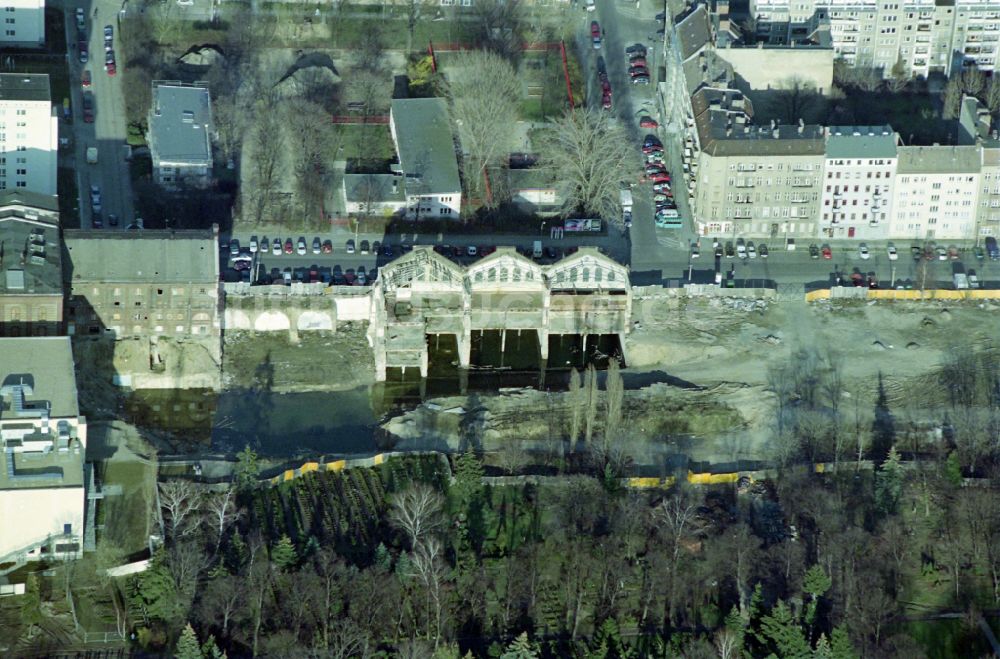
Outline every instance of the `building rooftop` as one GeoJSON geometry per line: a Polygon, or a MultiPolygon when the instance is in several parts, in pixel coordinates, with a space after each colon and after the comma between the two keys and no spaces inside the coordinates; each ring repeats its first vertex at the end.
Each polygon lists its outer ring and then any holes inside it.
{"type": "Polygon", "coordinates": [[[830,126],[827,130],[826,156],[831,159],[841,159],[852,158],[861,159],[884,158],[896,158],[897,152],[898,136],[889,124],[881,126],[830,126]]]}
{"type": "Polygon", "coordinates": [[[402,171],[406,177],[405,187],[407,195],[423,195],[461,192],[455,147],[446,102],[439,98],[414,98],[392,100],[391,115],[397,142],[396,146],[402,171]]]}
{"type": "Polygon", "coordinates": [[[734,90],[723,90],[705,87],[696,92],[692,99],[701,150],[713,156],[780,156],[824,155],[824,128],[818,125],[780,125],[756,126],[752,124],[752,107],[742,93],[734,90]]]}
{"type": "Polygon", "coordinates": [[[154,81],[149,126],[149,144],[154,162],[185,163],[195,165],[212,163],[211,142],[212,123],[209,90],[204,87],[154,81]]]}
{"type": "Polygon", "coordinates": [[[0,75],[0,101],[51,101],[49,76],[45,74],[6,73],[0,75]]]}
{"type": "Polygon", "coordinates": [[[689,13],[676,21],[674,30],[682,60],[685,61],[710,44],[712,39],[711,20],[705,5],[699,4],[689,13]]]}
{"type": "MultiPolygon", "coordinates": [[[[77,391],[70,337],[19,337],[15,338],[0,338],[0,386],[16,385],[22,382],[31,386],[32,392],[25,397],[26,406],[30,407],[44,400],[48,403],[50,419],[78,417],[77,391]]],[[[10,400],[4,396],[0,405],[0,421],[10,421],[10,400]]]]}
{"type": "Polygon", "coordinates": [[[898,157],[897,174],[920,174],[978,173],[981,168],[981,154],[978,146],[900,146],[898,150],[898,157]]]}
{"type": "Polygon", "coordinates": [[[62,260],[57,211],[23,203],[27,198],[42,197],[50,207],[55,203],[55,199],[22,192],[16,195],[6,194],[0,195],[0,295],[62,295],[62,260]]]}
{"type": "Polygon", "coordinates": [[[345,197],[348,202],[401,202],[405,203],[406,197],[403,177],[395,174],[346,174],[343,178],[345,197]]]}
{"type": "Polygon", "coordinates": [[[91,282],[154,283],[217,283],[219,258],[214,231],[182,230],[103,231],[85,230],[67,230],[63,233],[67,256],[64,279],[73,284],[83,281],[91,282]]]}

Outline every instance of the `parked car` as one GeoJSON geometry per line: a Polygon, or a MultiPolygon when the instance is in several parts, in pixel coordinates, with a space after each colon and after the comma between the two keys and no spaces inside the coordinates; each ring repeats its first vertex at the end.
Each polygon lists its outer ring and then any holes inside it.
{"type": "Polygon", "coordinates": [[[332,254],[333,250],[332,240],[326,240],[322,242],[321,249],[322,253],[327,254],[332,254]]]}
{"type": "Polygon", "coordinates": [[[655,183],[670,182],[670,176],[665,172],[656,172],[658,173],[649,174],[648,176],[649,180],[655,183]]]}
{"type": "Polygon", "coordinates": [[[103,220],[100,212],[95,210],[92,214],[92,224],[93,228],[98,229],[103,228],[103,220]]]}
{"type": "Polygon", "coordinates": [[[700,257],[700,250],[697,244],[692,243],[691,248],[690,255],[692,259],[696,259],[700,257]]]}
{"type": "Polygon", "coordinates": [[[751,241],[747,243],[746,248],[748,258],[753,259],[757,257],[757,251],[754,243],[751,241]]]}
{"type": "Polygon", "coordinates": [[[294,253],[294,246],[292,238],[287,238],[284,244],[284,254],[290,254],[294,253]]]}
{"type": "Polygon", "coordinates": [[[643,77],[647,77],[648,79],[649,73],[648,68],[644,66],[637,66],[635,67],[631,67],[627,70],[631,78],[643,77]]]}
{"type": "Polygon", "coordinates": [[[594,49],[601,49],[601,30],[598,21],[592,21],[590,26],[591,30],[591,35],[594,49]]]}
{"type": "Polygon", "coordinates": [[[467,255],[470,257],[476,257],[478,252],[477,247],[473,245],[469,245],[467,248],[467,255]]]}
{"type": "Polygon", "coordinates": [[[736,254],[738,258],[746,258],[747,253],[745,241],[741,238],[737,239],[736,246],[736,254]]]}
{"type": "Polygon", "coordinates": [[[85,123],[94,123],[94,107],[93,96],[89,92],[84,94],[83,95],[83,117],[85,123]]]}
{"type": "Polygon", "coordinates": [[[973,248],[973,252],[976,259],[981,261],[984,260],[985,253],[982,247],[976,246],[973,248]]]}
{"type": "Polygon", "coordinates": [[[970,269],[967,273],[968,284],[970,288],[976,289],[980,288],[980,282],[977,274],[975,270],[970,269]]]}
{"type": "Polygon", "coordinates": [[[355,243],[354,239],[348,239],[345,244],[345,250],[347,254],[355,254],[355,243]]]}
{"type": "MultiPolygon", "coordinates": [[[[230,255],[235,257],[239,255],[240,251],[240,244],[238,239],[234,238],[229,241],[229,247],[230,255]]],[[[92,195],[93,198],[93,192],[92,195]]]]}
{"type": "Polygon", "coordinates": [[[300,236],[297,242],[297,251],[296,249],[298,255],[305,255],[307,252],[307,250],[305,238],[300,236]]]}
{"type": "Polygon", "coordinates": [[[822,245],[822,254],[823,258],[828,260],[832,259],[832,251],[829,245],[822,245]]]}
{"type": "Polygon", "coordinates": [[[78,44],[79,56],[79,61],[83,64],[88,63],[89,59],[89,54],[87,45],[85,40],[81,40],[78,44]]]}
{"type": "Polygon", "coordinates": [[[860,258],[867,261],[870,257],[870,251],[865,243],[860,243],[858,249],[858,253],[860,258]]]}
{"type": "Polygon", "coordinates": [[[629,67],[630,69],[638,67],[648,67],[645,58],[641,57],[634,57],[629,60],[629,67]]]}
{"type": "Polygon", "coordinates": [[[898,252],[896,247],[891,243],[887,247],[887,252],[889,260],[894,261],[898,259],[898,252]]]}
{"type": "Polygon", "coordinates": [[[763,244],[759,244],[757,250],[761,258],[767,258],[769,253],[766,244],[761,243],[763,244]]]}
{"type": "Polygon", "coordinates": [[[955,260],[959,259],[959,249],[954,245],[948,246],[948,256],[951,260],[955,260]]]}
{"type": "Polygon", "coordinates": [[[586,0],[586,9],[589,13],[596,10],[596,4],[595,0],[586,0]]]}
{"type": "Polygon", "coordinates": [[[117,71],[116,64],[114,60],[113,60],[105,65],[105,70],[109,76],[115,76],[117,71]]]}
{"type": "Polygon", "coordinates": [[[818,259],[820,255],[819,247],[815,244],[811,244],[809,248],[809,254],[812,259],[818,259]]]}
{"type": "Polygon", "coordinates": [[[383,243],[382,249],[382,253],[384,257],[389,258],[394,258],[394,249],[391,245],[387,243],[383,243]]]}
{"type": "Polygon", "coordinates": [[[947,260],[948,256],[947,250],[942,246],[938,246],[936,250],[938,260],[942,261],[947,260]]]}
{"type": "Polygon", "coordinates": [[[639,124],[641,128],[654,129],[658,127],[658,123],[652,118],[648,116],[643,116],[640,120],[639,124]]]}
{"type": "Polygon", "coordinates": [[[911,255],[914,261],[918,261],[922,258],[923,254],[923,250],[920,246],[914,245],[911,248],[911,255]]]}
{"type": "Polygon", "coordinates": [[[735,249],[732,241],[727,241],[725,245],[725,255],[728,259],[734,257],[735,253],[735,249]]]}
{"type": "Polygon", "coordinates": [[[89,88],[92,83],[92,75],[90,70],[84,70],[81,75],[81,84],[83,88],[89,88]]]}
{"type": "Polygon", "coordinates": [[[995,237],[987,236],[985,239],[985,249],[991,260],[996,260],[1000,259],[1000,248],[995,237]]]}
{"type": "Polygon", "coordinates": [[[109,214],[108,217],[108,221],[111,227],[112,226],[118,226],[119,222],[118,218],[116,214],[109,214]]]}
{"type": "Polygon", "coordinates": [[[362,255],[370,253],[370,243],[366,240],[362,240],[360,243],[360,248],[359,250],[362,255]]]}
{"type": "Polygon", "coordinates": [[[625,48],[625,53],[628,55],[640,54],[644,57],[646,53],[646,47],[639,43],[637,43],[632,45],[625,48]]]}
{"type": "Polygon", "coordinates": [[[85,18],[84,9],[80,7],[76,7],[75,14],[76,24],[79,30],[83,30],[85,27],[85,18]]]}
{"type": "Polygon", "coordinates": [[[613,106],[611,92],[603,92],[602,95],[602,102],[601,100],[602,109],[607,110],[611,110],[613,106]]]}
{"type": "Polygon", "coordinates": [[[249,250],[251,254],[257,253],[259,246],[256,234],[255,236],[251,236],[249,244],[249,250]]]}
{"type": "Polygon", "coordinates": [[[648,75],[635,75],[631,77],[632,84],[643,84],[647,85],[650,84],[650,79],[648,75]]]}
{"type": "Polygon", "coordinates": [[[453,247],[451,255],[456,258],[461,258],[464,254],[465,250],[461,246],[457,245],[453,247]]]}
{"type": "Polygon", "coordinates": [[[279,238],[275,238],[273,242],[272,255],[280,255],[282,252],[282,244],[279,238]]]}

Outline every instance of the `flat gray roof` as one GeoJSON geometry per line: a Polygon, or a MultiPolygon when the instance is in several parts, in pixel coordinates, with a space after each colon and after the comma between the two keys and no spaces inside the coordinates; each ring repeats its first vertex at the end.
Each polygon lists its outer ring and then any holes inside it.
{"type": "MultiPolygon", "coordinates": [[[[50,408],[50,417],[55,418],[66,418],[78,416],[77,390],[70,337],[19,337],[15,338],[0,338],[0,384],[16,384],[21,380],[32,385],[33,393],[25,398],[29,406],[40,401],[48,401],[50,408]]],[[[6,400],[4,400],[0,418],[10,420],[6,400]]]]}
{"type": "Polygon", "coordinates": [[[447,105],[442,98],[414,98],[392,100],[391,115],[397,141],[396,145],[401,167],[406,177],[406,192],[410,195],[461,193],[461,188],[454,142],[447,105]]]}
{"type": "Polygon", "coordinates": [[[51,99],[49,76],[45,74],[6,73],[0,75],[0,100],[47,101],[51,99]]]}
{"type": "Polygon", "coordinates": [[[354,202],[405,202],[406,197],[403,177],[395,174],[346,174],[343,179],[346,200],[354,202]],[[394,182],[396,186],[394,190],[393,186],[394,182]]]}
{"type": "Polygon", "coordinates": [[[981,155],[979,146],[913,146],[913,147],[898,147],[898,156],[897,173],[902,174],[925,173],[925,174],[978,173],[981,168],[981,155]]]}
{"type": "Polygon", "coordinates": [[[92,230],[66,230],[63,235],[68,257],[65,266],[66,279],[73,285],[79,282],[166,283],[206,283],[217,284],[217,270],[219,263],[218,249],[213,231],[196,231],[144,230],[140,231],[92,230]]]}
{"type": "Polygon", "coordinates": [[[0,206],[0,295],[62,295],[62,255],[58,225],[49,219],[39,216],[29,218],[19,209],[0,206]]]}
{"type": "Polygon", "coordinates": [[[212,160],[210,135],[212,131],[211,109],[209,91],[205,87],[173,85],[168,83],[154,83],[149,125],[149,143],[154,162],[161,161],[196,164],[210,164],[212,160]]]}
{"type": "Polygon", "coordinates": [[[835,159],[854,158],[860,159],[883,158],[895,158],[897,154],[897,135],[890,125],[882,126],[832,126],[827,129],[827,139],[826,152],[827,158],[835,159]]]}

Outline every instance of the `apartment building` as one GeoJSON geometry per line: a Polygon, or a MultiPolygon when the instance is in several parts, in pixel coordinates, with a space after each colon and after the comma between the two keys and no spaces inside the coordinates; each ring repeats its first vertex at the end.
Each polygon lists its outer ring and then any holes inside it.
{"type": "Polygon", "coordinates": [[[7,190],[0,193],[0,336],[33,336],[55,335],[61,333],[63,310],[62,267],[58,206],[54,197],[23,191],[7,190]]]}
{"type": "Polygon", "coordinates": [[[45,44],[45,23],[44,19],[45,5],[44,0],[5,0],[2,7],[3,25],[0,31],[0,50],[4,47],[29,48],[42,48],[45,44]]]}
{"type": "Polygon", "coordinates": [[[898,156],[896,175],[893,188],[889,233],[891,238],[925,240],[958,240],[975,238],[979,208],[980,175],[982,164],[982,149],[978,146],[900,147],[896,148],[898,156]]]}
{"type": "Polygon", "coordinates": [[[0,338],[0,574],[15,570],[30,561],[79,558],[82,554],[84,537],[86,420],[79,413],[71,345],[69,337],[33,337],[29,338],[0,338]]]}
{"type": "Polygon", "coordinates": [[[390,130],[400,164],[392,166],[403,178],[403,187],[406,198],[406,215],[410,218],[460,219],[462,190],[459,176],[455,142],[445,100],[440,98],[393,99],[390,112],[390,130]]]}
{"type": "Polygon", "coordinates": [[[701,146],[695,171],[692,204],[697,232],[702,235],[728,235],[761,238],[810,237],[816,235],[822,187],[825,143],[823,128],[814,124],[753,126],[744,100],[736,91],[702,88],[692,98],[701,146]]]}
{"type": "Polygon", "coordinates": [[[211,231],[146,230],[139,232],[125,231],[67,230],[64,234],[65,246],[66,314],[67,332],[72,335],[86,337],[108,336],[118,339],[157,337],[202,338],[217,340],[220,335],[218,227],[211,231]]]}
{"type": "Polygon", "coordinates": [[[0,74],[0,189],[24,190],[51,196],[57,195],[56,176],[58,140],[58,114],[51,101],[48,74],[14,74],[0,74]]]}
{"type": "Polygon", "coordinates": [[[851,65],[881,69],[887,77],[898,62],[912,75],[926,76],[932,72],[951,73],[974,63],[984,70],[992,71],[997,62],[998,41],[1000,37],[1000,5],[989,0],[950,0],[946,2],[931,0],[795,0],[751,0],[749,11],[757,19],[757,37],[770,44],[787,44],[804,40],[814,40],[817,33],[828,31],[836,55],[851,65]]]}
{"type": "Polygon", "coordinates": [[[1000,236],[1000,142],[992,140],[983,145],[980,178],[980,192],[978,204],[977,223],[977,236],[1000,236]]]}
{"type": "Polygon", "coordinates": [[[211,141],[213,130],[209,89],[203,84],[187,84],[176,82],[154,81],[152,91],[152,101],[149,116],[149,145],[155,180],[166,188],[177,189],[183,186],[204,187],[211,182],[213,161],[211,141]]]}
{"type": "Polygon", "coordinates": [[[824,175],[823,199],[819,224],[821,236],[834,239],[880,240],[888,237],[891,208],[893,181],[896,173],[898,136],[889,125],[881,126],[834,126],[827,129],[824,175]]]}

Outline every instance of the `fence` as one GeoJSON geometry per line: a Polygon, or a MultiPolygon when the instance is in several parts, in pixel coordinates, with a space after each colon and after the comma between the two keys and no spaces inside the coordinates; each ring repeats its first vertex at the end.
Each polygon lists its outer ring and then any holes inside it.
{"type": "Polygon", "coordinates": [[[863,287],[837,287],[832,289],[821,289],[807,292],[805,298],[807,302],[835,299],[888,300],[912,301],[937,300],[961,301],[966,300],[1000,300],[1000,290],[971,289],[967,290],[933,289],[924,290],[870,289],[863,287]]]}

